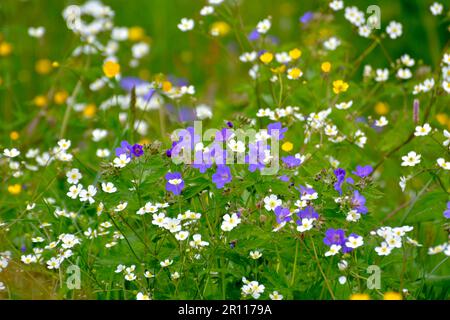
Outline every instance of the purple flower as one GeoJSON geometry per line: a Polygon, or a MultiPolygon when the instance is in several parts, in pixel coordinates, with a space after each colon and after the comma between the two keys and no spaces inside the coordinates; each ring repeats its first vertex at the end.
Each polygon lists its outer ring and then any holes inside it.
{"type": "Polygon", "coordinates": [[[212,161],[210,152],[204,152],[201,150],[199,150],[195,152],[194,158],[194,162],[193,167],[197,169],[199,169],[200,173],[205,173],[207,169],[209,169],[212,165],[212,161]]]}
{"type": "Polygon", "coordinates": [[[450,219],[450,201],[448,202],[447,203],[447,207],[443,214],[444,214],[444,217],[448,219],[450,219]]]}
{"type": "Polygon", "coordinates": [[[299,166],[301,163],[301,159],[294,157],[296,156],[288,155],[290,156],[282,157],[283,164],[284,163],[287,167],[288,168],[293,168],[299,166]]]}
{"type": "MultiPolygon", "coordinates": [[[[298,212],[297,211],[297,216],[301,219],[307,218],[310,219],[314,218],[315,219],[319,219],[319,215],[312,206],[308,206],[302,210],[298,212]]],[[[297,223],[299,223],[298,221],[297,223]]]]}
{"type": "Polygon", "coordinates": [[[324,240],[323,241],[326,245],[330,246],[334,244],[344,246],[345,244],[346,239],[344,230],[340,229],[336,229],[330,228],[326,231],[324,240]]]}
{"type": "Polygon", "coordinates": [[[134,144],[131,149],[131,153],[135,156],[138,157],[142,156],[144,154],[143,147],[142,145],[138,144],[134,144]]]}
{"type": "Polygon", "coordinates": [[[341,168],[336,168],[338,169],[334,170],[334,175],[336,176],[337,180],[337,181],[334,185],[334,189],[340,193],[341,195],[342,193],[342,185],[345,180],[346,171],[345,170],[341,168]]]}
{"type": "Polygon", "coordinates": [[[234,125],[233,124],[231,121],[227,121],[226,123],[229,128],[233,128],[234,125]]]}
{"type": "Polygon", "coordinates": [[[306,24],[312,20],[314,16],[313,12],[307,11],[309,12],[306,12],[302,17],[301,16],[299,20],[302,24],[306,24]]]}
{"type": "Polygon", "coordinates": [[[251,173],[252,172],[256,171],[257,169],[262,170],[266,167],[264,162],[265,156],[265,150],[268,150],[269,146],[266,146],[263,141],[259,141],[255,144],[251,143],[249,143],[249,151],[245,158],[245,163],[249,164],[248,169],[251,173]]]}
{"type": "Polygon", "coordinates": [[[217,168],[216,172],[212,176],[212,181],[215,183],[217,188],[219,189],[223,188],[225,184],[230,182],[232,179],[231,172],[229,167],[225,165],[218,165],[217,168]]]}
{"type": "Polygon", "coordinates": [[[276,139],[280,140],[284,138],[284,133],[288,130],[287,128],[283,128],[281,123],[279,122],[275,122],[277,123],[272,123],[268,125],[267,130],[268,128],[268,134],[271,135],[273,130],[273,134],[276,139]]]}
{"type": "Polygon", "coordinates": [[[184,182],[182,178],[181,173],[177,172],[168,172],[165,176],[166,182],[167,180],[166,185],[165,187],[167,191],[171,192],[175,195],[179,195],[184,187],[184,182]]]}
{"type": "Polygon", "coordinates": [[[132,146],[125,140],[121,142],[120,147],[116,148],[115,152],[117,157],[120,157],[120,155],[125,154],[126,154],[128,158],[131,158],[132,152],[132,146]]]}
{"type": "Polygon", "coordinates": [[[367,207],[365,206],[366,200],[359,192],[360,191],[355,190],[353,194],[353,196],[351,200],[351,205],[357,212],[362,214],[366,214],[368,211],[367,207]]]}
{"type": "Polygon", "coordinates": [[[292,220],[292,219],[290,216],[290,212],[289,208],[285,208],[281,206],[277,206],[274,210],[274,212],[276,216],[276,220],[278,224],[280,224],[284,222],[288,222],[292,220]]]}
{"type": "Polygon", "coordinates": [[[278,179],[284,182],[289,182],[290,180],[290,178],[288,176],[284,175],[280,176],[279,175],[278,179]]]}
{"type": "Polygon", "coordinates": [[[137,87],[143,88],[145,89],[141,91],[143,92],[138,92],[137,95],[141,96],[146,101],[150,100],[154,93],[155,93],[155,89],[151,88],[149,83],[145,81],[135,77],[125,77],[120,80],[120,86],[125,90],[130,92],[133,88],[139,88],[137,87]],[[146,88],[148,88],[148,92],[147,90],[146,88]]]}
{"type": "Polygon", "coordinates": [[[256,29],[255,29],[253,30],[252,30],[248,36],[248,40],[251,41],[255,41],[259,39],[260,38],[260,34],[258,33],[256,29]]]}
{"type": "Polygon", "coordinates": [[[363,178],[369,176],[373,171],[373,170],[372,166],[368,165],[364,166],[358,166],[360,165],[356,166],[356,170],[352,172],[352,173],[361,178],[363,178]]]}
{"type": "Polygon", "coordinates": [[[295,189],[299,191],[301,196],[310,195],[316,193],[316,190],[311,187],[307,187],[300,185],[299,187],[295,187],[295,189]]]}

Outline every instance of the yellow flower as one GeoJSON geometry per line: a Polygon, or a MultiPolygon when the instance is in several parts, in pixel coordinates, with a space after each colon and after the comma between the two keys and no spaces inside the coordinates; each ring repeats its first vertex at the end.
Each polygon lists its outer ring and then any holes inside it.
{"type": "Polygon", "coordinates": [[[17,195],[21,193],[22,189],[22,186],[19,184],[16,184],[8,186],[8,192],[13,195],[17,195]]]}
{"type": "Polygon", "coordinates": [[[272,72],[277,74],[282,73],[284,73],[285,69],[286,71],[286,67],[285,65],[281,65],[275,68],[271,68],[271,70],[272,72]]]}
{"type": "Polygon", "coordinates": [[[297,48],[294,49],[289,51],[289,56],[294,60],[296,60],[300,58],[302,54],[302,51],[297,48]]]}
{"type": "Polygon", "coordinates": [[[388,113],[389,109],[389,107],[383,102],[377,102],[374,108],[375,112],[379,115],[386,115],[388,113]]]}
{"type": "Polygon", "coordinates": [[[349,299],[352,300],[370,300],[370,296],[368,294],[360,293],[354,293],[356,294],[352,294],[349,299]]]}
{"type": "Polygon", "coordinates": [[[438,113],[436,116],[436,120],[442,125],[444,125],[448,123],[449,119],[448,115],[444,113],[438,113]]]}
{"type": "Polygon", "coordinates": [[[55,68],[59,68],[60,66],[59,62],[58,61],[54,61],[53,63],[52,61],[52,67],[55,68]]]}
{"type": "Polygon", "coordinates": [[[46,96],[42,95],[39,95],[34,98],[33,102],[37,107],[42,108],[48,105],[48,100],[46,96]]]}
{"type": "Polygon", "coordinates": [[[335,80],[337,81],[333,81],[333,92],[336,94],[338,94],[342,92],[346,92],[349,86],[348,83],[347,83],[342,80],[335,80]]]}
{"type": "Polygon", "coordinates": [[[10,134],[10,139],[13,140],[18,140],[20,138],[20,134],[16,131],[12,131],[10,134]]]}
{"type": "Polygon", "coordinates": [[[55,103],[55,104],[60,105],[64,104],[68,98],[68,92],[64,90],[60,90],[56,92],[55,93],[53,99],[55,103]]]}
{"type": "Polygon", "coordinates": [[[109,78],[113,78],[114,77],[120,73],[120,64],[116,63],[118,62],[110,61],[106,61],[103,66],[103,71],[105,75],[109,78]]]}
{"type": "Polygon", "coordinates": [[[331,63],[327,61],[325,63],[324,61],[321,65],[321,70],[326,73],[330,72],[331,68],[331,63]]]}
{"type": "Polygon", "coordinates": [[[301,77],[303,74],[300,68],[295,67],[288,70],[288,78],[291,79],[295,80],[301,77]]]}
{"type": "Polygon", "coordinates": [[[142,40],[145,36],[145,32],[144,29],[138,26],[134,26],[134,27],[129,28],[128,33],[128,37],[130,41],[138,41],[142,40]]]}
{"type": "Polygon", "coordinates": [[[226,22],[221,21],[217,21],[211,25],[210,32],[212,35],[217,36],[224,36],[228,34],[229,33],[231,28],[230,27],[226,22]]]}
{"type": "Polygon", "coordinates": [[[142,138],[139,142],[140,145],[145,145],[150,144],[150,140],[146,138],[142,138]]]}
{"type": "Polygon", "coordinates": [[[96,111],[96,105],[94,104],[89,104],[87,105],[86,105],[83,111],[83,113],[84,117],[88,118],[92,118],[95,115],[96,111]]]}
{"type": "Polygon", "coordinates": [[[0,55],[1,57],[5,57],[11,54],[13,49],[11,44],[7,42],[1,42],[0,45],[0,55]]]}
{"type": "Polygon", "coordinates": [[[165,92],[169,92],[172,88],[172,83],[169,81],[163,81],[162,86],[162,90],[165,92]]]}
{"type": "Polygon", "coordinates": [[[402,295],[400,293],[394,292],[386,292],[385,294],[384,292],[383,299],[386,300],[402,300],[402,295]]]}
{"type": "Polygon", "coordinates": [[[273,54],[269,52],[266,52],[264,53],[260,56],[261,63],[262,62],[265,64],[269,64],[273,59],[273,54]]]}
{"type": "Polygon", "coordinates": [[[36,62],[35,67],[36,72],[41,75],[45,75],[49,74],[52,70],[52,63],[50,60],[46,59],[41,59],[36,62]]]}
{"type": "Polygon", "coordinates": [[[287,141],[286,142],[282,144],[282,150],[288,152],[292,151],[293,149],[293,144],[291,142],[287,141]]]}

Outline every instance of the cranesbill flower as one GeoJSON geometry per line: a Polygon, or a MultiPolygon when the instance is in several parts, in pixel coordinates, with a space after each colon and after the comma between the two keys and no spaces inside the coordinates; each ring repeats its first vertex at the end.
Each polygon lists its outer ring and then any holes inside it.
{"type": "Polygon", "coordinates": [[[276,220],[278,224],[280,224],[291,221],[293,219],[289,216],[291,215],[289,208],[285,208],[281,206],[277,206],[274,211],[276,216],[276,220]]]}
{"type": "Polygon", "coordinates": [[[312,206],[308,206],[305,208],[297,212],[297,216],[301,219],[307,218],[312,219],[318,219],[319,217],[319,215],[312,206]]]}
{"type": "Polygon", "coordinates": [[[302,24],[306,24],[312,20],[314,16],[313,12],[307,11],[309,12],[306,12],[302,17],[301,16],[299,20],[302,24]]]}
{"type": "Polygon", "coordinates": [[[366,206],[365,207],[366,199],[358,192],[360,191],[355,190],[353,194],[353,196],[351,200],[351,205],[357,212],[362,214],[366,214],[368,210],[366,206]]]}
{"type": "Polygon", "coordinates": [[[323,240],[326,245],[330,246],[334,244],[343,246],[345,243],[346,239],[345,235],[344,230],[340,229],[336,229],[330,228],[326,231],[325,236],[323,240]]]}
{"type": "Polygon", "coordinates": [[[346,171],[345,170],[341,168],[337,168],[337,169],[333,171],[337,179],[336,183],[334,185],[334,189],[340,193],[341,195],[342,193],[342,185],[345,180],[346,171]]]}
{"type": "Polygon", "coordinates": [[[288,130],[287,128],[283,128],[281,123],[279,122],[275,122],[277,123],[272,123],[268,125],[267,130],[268,128],[268,134],[272,136],[273,135],[274,137],[275,138],[280,140],[284,138],[284,133],[288,130]],[[277,131],[279,132],[276,132],[277,131]],[[273,134],[272,133],[273,131],[273,134]]]}
{"type": "Polygon", "coordinates": [[[362,178],[369,176],[373,171],[373,169],[370,165],[362,166],[358,166],[360,165],[356,166],[356,170],[352,173],[362,178]]]}
{"type": "Polygon", "coordinates": [[[290,155],[289,156],[283,157],[281,159],[288,169],[289,168],[294,168],[301,165],[301,161],[302,160],[294,156],[290,155]]]}
{"type": "Polygon", "coordinates": [[[450,201],[448,202],[447,203],[447,207],[443,214],[444,214],[444,217],[448,219],[450,219],[450,201]]]}
{"type": "Polygon", "coordinates": [[[217,172],[212,175],[212,181],[215,183],[217,188],[219,189],[223,188],[225,184],[231,182],[232,178],[230,169],[228,166],[224,165],[219,165],[216,171],[217,172]]]}
{"type": "Polygon", "coordinates": [[[295,188],[300,192],[301,200],[313,200],[317,199],[318,195],[316,191],[312,187],[306,186],[306,187],[301,185],[298,187],[295,188]]]}
{"type": "Polygon", "coordinates": [[[165,176],[165,178],[167,182],[165,187],[167,191],[171,192],[175,195],[179,195],[184,187],[184,182],[182,178],[181,173],[177,172],[168,172],[165,176]]]}

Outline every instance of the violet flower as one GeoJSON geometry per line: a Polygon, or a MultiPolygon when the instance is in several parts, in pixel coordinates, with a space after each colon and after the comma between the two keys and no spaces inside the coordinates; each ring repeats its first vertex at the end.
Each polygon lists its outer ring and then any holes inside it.
{"type": "Polygon", "coordinates": [[[443,213],[444,217],[448,219],[450,219],[450,200],[448,203],[447,201],[447,207],[446,209],[443,213]]]}
{"type": "Polygon", "coordinates": [[[367,207],[365,206],[366,202],[366,201],[365,197],[360,194],[359,191],[355,190],[353,194],[353,196],[351,200],[351,205],[357,212],[362,214],[366,214],[368,211],[367,207]]]}
{"type": "Polygon", "coordinates": [[[341,168],[336,168],[338,169],[334,170],[334,175],[336,176],[337,180],[337,181],[334,185],[334,189],[337,191],[341,194],[342,194],[342,184],[344,183],[345,179],[346,172],[345,170],[341,168]]]}
{"type": "MultiPolygon", "coordinates": [[[[308,206],[305,208],[297,212],[297,216],[301,219],[307,218],[310,219],[319,219],[319,215],[312,206],[308,206]]],[[[298,221],[297,223],[299,223],[298,221]]],[[[301,224],[301,221],[300,222],[301,224]]]]}
{"type": "Polygon", "coordinates": [[[212,176],[212,182],[214,182],[215,183],[217,188],[219,189],[223,188],[225,184],[231,182],[232,178],[230,169],[228,166],[224,165],[218,165],[217,168],[216,172],[212,176]]]}
{"type": "Polygon", "coordinates": [[[364,166],[358,166],[360,165],[356,166],[356,170],[352,172],[352,173],[361,178],[363,178],[369,176],[373,171],[373,170],[372,166],[368,165],[364,166]]]}
{"type": "Polygon", "coordinates": [[[167,191],[171,192],[175,195],[179,195],[184,187],[184,182],[182,178],[181,173],[177,172],[168,172],[165,176],[165,178],[167,182],[165,187],[167,191]]]}
{"type": "Polygon", "coordinates": [[[282,224],[284,222],[288,222],[292,220],[292,219],[290,216],[290,212],[289,208],[285,208],[281,206],[277,206],[274,210],[274,212],[276,216],[276,220],[278,224],[282,224]]]}
{"type": "Polygon", "coordinates": [[[294,157],[296,156],[288,155],[290,156],[282,157],[281,159],[288,169],[289,168],[294,168],[301,165],[301,159],[294,157]]]}
{"type": "Polygon", "coordinates": [[[281,122],[276,122],[268,125],[267,130],[268,128],[268,134],[272,136],[272,131],[274,136],[274,137],[279,140],[283,139],[284,137],[284,133],[288,130],[287,128],[283,128],[281,122]],[[277,131],[279,132],[276,132],[277,131]]]}

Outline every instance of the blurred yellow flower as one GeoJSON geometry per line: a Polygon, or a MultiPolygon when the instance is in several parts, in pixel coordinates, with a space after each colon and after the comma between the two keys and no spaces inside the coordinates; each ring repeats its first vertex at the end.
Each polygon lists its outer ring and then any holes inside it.
{"type": "Polygon", "coordinates": [[[16,131],[12,131],[10,134],[10,139],[13,140],[18,140],[20,138],[20,134],[16,131]]]}
{"type": "Polygon", "coordinates": [[[39,95],[34,98],[33,103],[38,107],[42,108],[48,105],[48,100],[46,96],[42,95],[39,95]]]}
{"type": "Polygon", "coordinates": [[[143,138],[138,142],[141,146],[142,145],[150,144],[150,140],[147,138],[143,138]]]}
{"type": "Polygon", "coordinates": [[[282,144],[282,150],[288,152],[292,151],[293,149],[293,144],[291,142],[287,141],[286,142],[282,144]]]}
{"type": "Polygon", "coordinates": [[[11,54],[13,49],[11,44],[7,42],[1,42],[0,45],[0,55],[1,57],[5,57],[11,54]]]}
{"type": "Polygon", "coordinates": [[[436,116],[436,120],[442,125],[446,125],[449,121],[450,119],[447,114],[443,113],[438,113],[436,116]]]}
{"type": "Polygon", "coordinates": [[[110,61],[106,61],[103,66],[103,71],[105,75],[109,78],[113,78],[114,77],[118,74],[120,73],[120,64],[116,63],[118,62],[110,61]]]}
{"type": "Polygon", "coordinates": [[[370,296],[368,294],[360,293],[354,293],[356,294],[352,294],[349,299],[352,300],[370,300],[370,296]]]}
{"type": "Polygon", "coordinates": [[[55,93],[53,98],[54,102],[58,105],[61,105],[65,103],[68,98],[68,92],[64,90],[60,90],[56,92],[55,93]]]}
{"type": "Polygon", "coordinates": [[[347,83],[342,80],[335,80],[337,81],[333,81],[333,92],[336,94],[338,94],[342,92],[346,92],[349,86],[348,83],[347,83]]]}
{"type": "Polygon", "coordinates": [[[296,60],[300,58],[302,54],[301,50],[300,50],[297,48],[294,49],[289,51],[289,56],[294,60],[296,60]]]}
{"type": "Polygon", "coordinates": [[[172,88],[172,83],[169,81],[163,81],[162,86],[162,90],[165,92],[169,92],[172,88]]]}
{"type": "Polygon", "coordinates": [[[59,68],[60,66],[59,62],[57,61],[53,61],[52,63],[52,67],[55,68],[59,68]]]}
{"type": "Polygon", "coordinates": [[[396,292],[386,292],[385,294],[384,292],[383,299],[386,300],[402,300],[402,295],[400,293],[396,292]]]}
{"type": "Polygon", "coordinates": [[[377,102],[374,108],[375,112],[379,115],[386,115],[388,113],[389,109],[389,108],[386,103],[382,102],[377,102]]]}
{"type": "Polygon", "coordinates": [[[288,70],[288,78],[291,79],[295,80],[301,77],[303,74],[300,68],[295,67],[288,70]]]}
{"type": "Polygon", "coordinates": [[[271,70],[272,72],[277,74],[282,73],[284,73],[286,69],[286,66],[285,65],[281,65],[275,68],[271,68],[271,70]]]}
{"type": "Polygon", "coordinates": [[[96,111],[96,105],[94,104],[89,104],[84,108],[83,113],[84,117],[88,118],[92,118],[95,115],[96,111]]]}
{"type": "Polygon", "coordinates": [[[21,193],[22,189],[22,186],[19,184],[16,184],[8,186],[8,192],[13,195],[17,195],[21,193]]]}
{"type": "Polygon", "coordinates": [[[41,59],[37,61],[35,65],[35,70],[38,74],[43,75],[49,74],[52,70],[52,63],[50,60],[46,59],[41,59]]]}
{"type": "Polygon", "coordinates": [[[128,33],[128,37],[130,41],[138,41],[142,40],[145,36],[145,32],[143,28],[138,26],[134,26],[134,27],[129,28],[128,33]]]}
{"type": "Polygon", "coordinates": [[[212,24],[210,29],[210,33],[215,36],[224,36],[228,34],[229,33],[231,28],[230,27],[226,22],[221,21],[217,21],[212,24]]]}
{"type": "Polygon", "coordinates": [[[324,61],[321,65],[321,70],[326,73],[329,73],[331,69],[331,63],[327,61],[325,63],[324,61]]]}
{"type": "Polygon", "coordinates": [[[261,63],[262,62],[265,64],[269,64],[273,59],[273,54],[269,52],[266,52],[264,53],[260,56],[261,63]]]}

